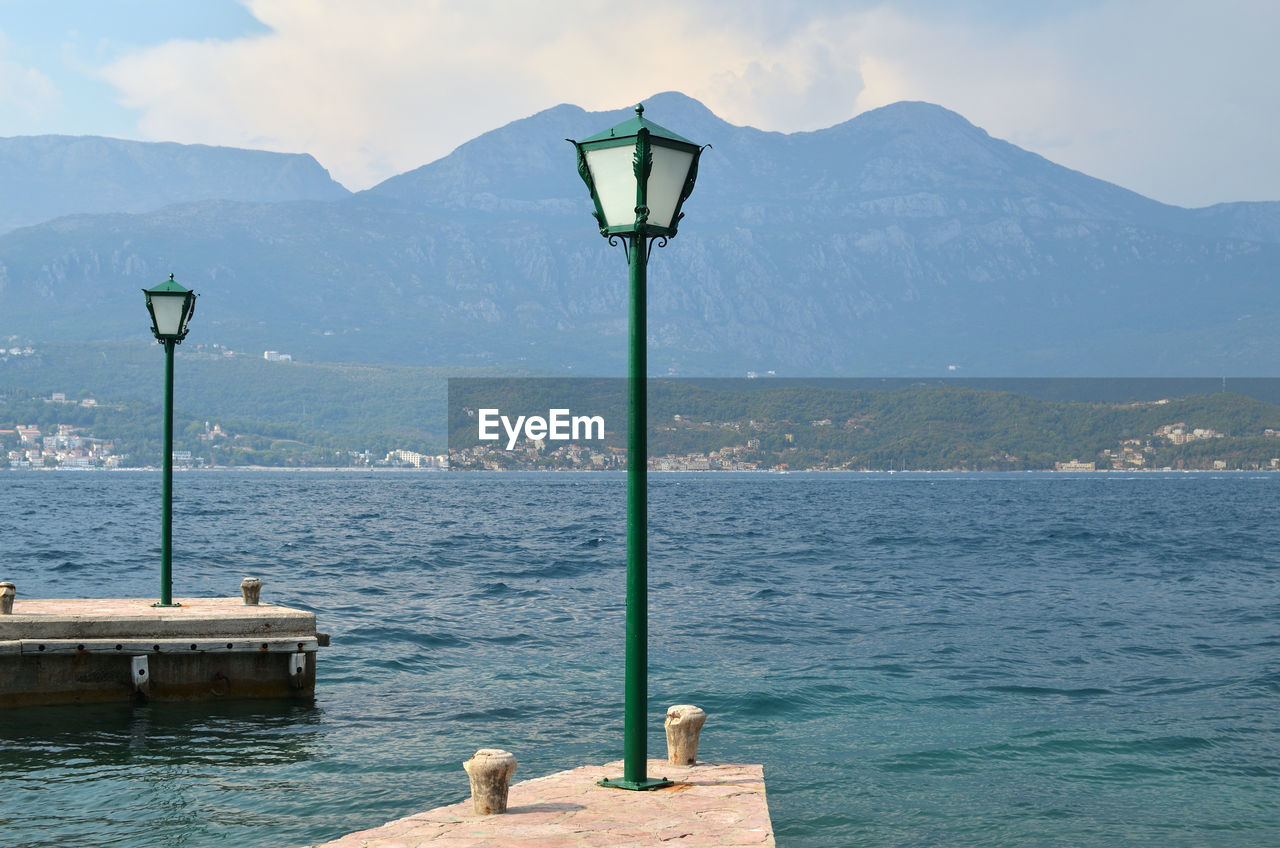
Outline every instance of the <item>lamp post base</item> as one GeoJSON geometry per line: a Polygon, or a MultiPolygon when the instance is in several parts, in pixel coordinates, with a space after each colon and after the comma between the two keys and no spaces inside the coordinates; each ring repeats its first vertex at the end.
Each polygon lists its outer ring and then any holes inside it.
{"type": "Polygon", "coordinates": [[[659,789],[675,785],[673,781],[662,778],[649,778],[639,781],[633,781],[622,778],[606,778],[597,782],[597,785],[604,787],[636,791],[645,791],[659,789]]]}
{"type": "Polygon", "coordinates": [[[180,607],[183,605],[177,602],[171,603],[156,602],[150,605],[154,608],[169,608],[180,607]]]}

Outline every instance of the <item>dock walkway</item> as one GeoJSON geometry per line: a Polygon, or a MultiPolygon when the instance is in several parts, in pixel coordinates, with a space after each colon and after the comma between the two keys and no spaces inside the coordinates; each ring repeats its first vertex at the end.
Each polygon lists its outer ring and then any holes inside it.
{"type": "Polygon", "coordinates": [[[651,760],[647,774],[669,778],[675,785],[665,789],[639,792],[600,787],[597,780],[621,775],[622,762],[581,767],[511,785],[507,813],[489,816],[474,815],[470,800],[405,817],[372,829],[353,833],[315,848],[412,848],[426,845],[442,848],[479,848],[484,845],[511,848],[634,848],[663,845],[690,848],[720,848],[724,846],[775,846],[761,765],[699,763],[692,766],[673,766],[661,760],[651,760]]]}

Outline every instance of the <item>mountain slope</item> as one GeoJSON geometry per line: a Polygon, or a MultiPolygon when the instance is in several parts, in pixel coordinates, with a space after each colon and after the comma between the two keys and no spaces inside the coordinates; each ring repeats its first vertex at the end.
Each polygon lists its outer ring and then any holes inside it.
{"type": "MultiPolygon", "coordinates": [[[[709,144],[679,237],[652,255],[649,273],[650,368],[656,374],[738,374],[751,370],[807,375],[930,374],[1002,375],[1268,375],[1280,351],[1270,327],[1280,315],[1271,295],[1280,261],[1280,204],[1232,204],[1199,211],[1170,207],[1063,167],[995,138],[940,106],[896,103],[825,130],[787,135],[733,126],[685,96],[669,92],[646,100],[646,115],[692,139],[709,144]]],[[[138,215],[77,216],[0,237],[0,337],[103,339],[145,335],[136,289],[173,273],[203,294],[192,336],[248,350],[277,349],[312,359],[439,365],[515,365],[558,373],[623,373],[626,344],[625,257],[598,236],[566,137],[581,138],[628,117],[630,109],[595,114],[560,105],[483,135],[439,160],[346,199],[292,203],[193,203],[138,215]]]]}
{"type": "Polygon", "coordinates": [[[231,200],[269,202],[337,199],[348,194],[310,155],[270,153],[263,151],[169,143],[149,143],[90,136],[36,136],[0,138],[0,184],[6,188],[0,195],[0,232],[76,213],[146,212],[174,203],[207,200],[231,200]]]}

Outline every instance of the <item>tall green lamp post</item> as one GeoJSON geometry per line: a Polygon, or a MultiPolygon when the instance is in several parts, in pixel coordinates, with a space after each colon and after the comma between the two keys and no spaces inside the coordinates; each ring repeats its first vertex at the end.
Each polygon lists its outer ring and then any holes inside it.
{"type": "Polygon", "coordinates": [[[629,271],[629,310],[627,595],[626,606],[624,740],[624,777],[600,781],[602,785],[634,790],[655,789],[671,782],[647,777],[647,529],[646,286],[648,257],[655,242],[663,246],[676,234],[682,206],[693,190],[702,147],[644,118],[642,105],[635,107],[636,117],[581,141],[569,140],[577,150],[579,173],[590,191],[600,232],[614,246],[621,240],[626,249],[629,271]]]}
{"type": "Polygon", "coordinates": [[[194,312],[196,293],[178,284],[171,273],[169,280],[149,289],[143,289],[152,322],[152,331],[158,341],[166,350],[164,441],[161,589],[161,600],[154,606],[161,607],[181,606],[172,602],[172,573],[171,569],[173,438],[173,377],[175,348],[187,335],[188,323],[194,312]]]}

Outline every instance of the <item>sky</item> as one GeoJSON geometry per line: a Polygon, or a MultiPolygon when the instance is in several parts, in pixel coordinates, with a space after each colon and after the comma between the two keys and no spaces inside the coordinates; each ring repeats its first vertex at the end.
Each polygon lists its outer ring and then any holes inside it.
{"type": "Polygon", "coordinates": [[[446,155],[459,145],[486,131],[565,102],[592,110],[619,109],[661,91],[681,90],[732,123],[785,133],[825,128],[898,100],[924,100],[952,109],[993,135],[1071,167],[1167,203],[1193,207],[1241,200],[1280,200],[1280,3],[1275,0],[881,0],[649,0],[627,4],[578,0],[0,0],[0,136],[67,134],[219,145],[310,153],[349,189],[360,190],[446,155]]]}

